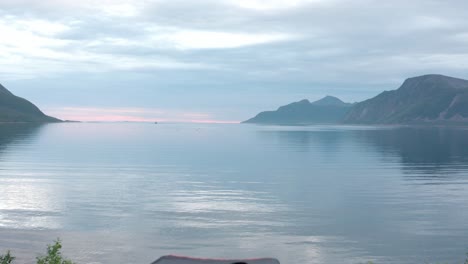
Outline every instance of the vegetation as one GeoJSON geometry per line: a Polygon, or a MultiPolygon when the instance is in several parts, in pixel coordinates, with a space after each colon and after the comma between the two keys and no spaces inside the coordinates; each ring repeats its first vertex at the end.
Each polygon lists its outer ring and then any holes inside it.
{"type": "Polygon", "coordinates": [[[47,248],[47,254],[46,256],[38,257],[37,260],[37,264],[72,264],[74,263],[70,260],[65,259],[62,255],[60,251],[62,247],[61,242],[58,238],[53,245],[48,245],[47,248]]]}
{"type": "Polygon", "coordinates": [[[0,255],[0,264],[8,264],[12,263],[15,258],[16,257],[11,256],[10,251],[7,251],[6,255],[0,255]]]}
{"type": "MultiPolygon", "coordinates": [[[[37,257],[37,264],[74,264],[74,262],[63,257],[61,252],[62,246],[61,242],[58,238],[54,243],[53,245],[48,245],[47,248],[47,254],[44,256],[37,257]]],[[[11,256],[10,251],[8,251],[5,256],[0,255],[0,264],[12,264],[15,257],[11,256]]]]}

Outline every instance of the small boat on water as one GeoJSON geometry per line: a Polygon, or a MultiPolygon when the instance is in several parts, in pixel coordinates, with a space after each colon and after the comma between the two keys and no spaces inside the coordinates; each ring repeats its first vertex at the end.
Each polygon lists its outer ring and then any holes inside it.
{"type": "Polygon", "coordinates": [[[160,258],[151,264],[281,264],[277,259],[269,258],[247,259],[234,259],[230,260],[226,259],[210,259],[196,258],[167,255],[169,256],[164,256],[160,258]]]}

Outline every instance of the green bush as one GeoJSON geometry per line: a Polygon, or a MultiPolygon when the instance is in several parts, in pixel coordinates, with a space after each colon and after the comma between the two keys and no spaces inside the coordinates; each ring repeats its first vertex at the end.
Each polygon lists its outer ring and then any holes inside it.
{"type": "Polygon", "coordinates": [[[61,253],[61,249],[62,247],[61,242],[58,238],[53,245],[48,245],[47,248],[47,255],[41,257],[37,257],[37,264],[75,264],[70,260],[68,260],[63,257],[61,253]]]}
{"type": "Polygon", "coordinates": [[[0,264],[11,264],[15,258],[16,257],[11,256],[10,251],[7,251],[6,255],[0,255],[0,264]]]}

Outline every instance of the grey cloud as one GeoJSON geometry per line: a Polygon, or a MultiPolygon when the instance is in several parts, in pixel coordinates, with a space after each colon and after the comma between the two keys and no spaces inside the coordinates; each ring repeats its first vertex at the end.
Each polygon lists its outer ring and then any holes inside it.
{"type": "MultiPolygon", "coordinates": [[[[404,78],[424,73],[439,73],[468,78],[468,29],[468,2],[460,0],[446,1],[437,0],[391,1],[363,0],[306,1],[296,7],[267,10],[246,9],[231,4],[227,1],[211,0],[190,1],[186,0],[156,1],[108,1],[109,6],[113,3],[135,6],[137,11],[136,15],[122,16],[106,13],[105,6],[94,6],[90,0],[71,5],[70,1],[58,0],[41,1],[25,0],[5,0],[0,2],[0,17],[32,18],[67,24],[70,29],[53,37],[70,41],[69,45],[52,48],[58,52],[85,54],[90,58],[80,66],[78,62],[56,60],[53,65],[66,65],[68,73],[80,74],[92,61],[105,59],[107,63],[97,63],[107,77],[117,79],[136,75],[140,78],[139,85],[146,88],[145,92],[171,99],[171,91],[186,90],[187,105],[193,97],[210,105],[210,98],[219,100],[225,94],[239,92],[253,104],[256,96],[270,96],[275,98],[271,102],[261,101],[255,110],[273,106],[281,101],[287,102],[299,96],[312,97],[333,93],[351,101],[358,100],[374,95],[382,90],[395,88],[404,78]],[[286,34],[292,37],[284,40],[225,48],[182,49],[154,41],[159,33],[151,28],[179,31],[190,30],[239,34],[286,34]],[[115,59],[115,64],[128,63],[127,67],[110,67],[115,59]]],[[[26,65],[28,78],[36,78],[40,81],[48,73],[42,73],[34,76],[35,67],[26,65]]],[[[238,102],[230,102],[230,108],[246,102],[237,97],[238,102]]],[[[45,61],[29,59],[28,63],[39,65],[45,61]]]]}

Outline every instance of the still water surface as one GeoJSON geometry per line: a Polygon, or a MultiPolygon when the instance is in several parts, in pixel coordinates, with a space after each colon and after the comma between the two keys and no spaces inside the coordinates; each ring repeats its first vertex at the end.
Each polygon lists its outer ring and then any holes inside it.
{"type": "Polygon", "coordinates": [[[35,257],[43,252],[46,244],[59,236],[63,241],[65,254],[79,263],[149,263],[161,255],[172,254],[206,257],[275,257],[285,264],[314,263],[363,263],[371,260],[377,263],[462,263],[468,248],[468,128],[354,127],[350,126],[279,127],[240,125],[124,124],[71,124],[23,125],[0,125],[0,253],[10,249],[18,256],[18,263],[32,263],[35,257]]]}

